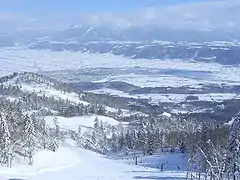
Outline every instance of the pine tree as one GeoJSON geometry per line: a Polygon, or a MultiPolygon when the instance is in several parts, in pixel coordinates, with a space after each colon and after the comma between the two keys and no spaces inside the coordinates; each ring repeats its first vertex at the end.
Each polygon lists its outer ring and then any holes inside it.
{"type": "Polygon", "coordinates": [[[31,118],[27,115],[26,114],[25,121],[25,137],[26,141],[24,147],[27,158],[28,156],[29,161],[29,165],[32,165],[33,163],[33,154],[36,147],[35,138],[36,134],[35,133],[35,129],[34,124],[32,118],[31,118]]]}
{"type": "Polygon", "coordinates": [[[93,144],[96,144],[97,139],[96,132],[97,131],[92,131],[91,140],[93,144]]]}
{"type": "Polygon", "coordinates": [[[5,164],[7,164],[8,167],[10,167],[11,155],[12,151],[11,153],[11,137],[7,121],[6,116],[6,115],[2,113],[3,114],[0,114],[1,135],[2,134],[1,140],[1,144],[2,158],[1,162],[5,164]]]}
{"type": "Polygon", "coordinates": [[[137,134],[138,141],[137,145],[138,143],[138,148],[142,150],[144,156],[145,154],[146,156],[147,148],[147,144],[146,131],[144,127],[141,127],[141,128],[137,134]]]}
{"type": "Polygon", "coordinates": [[[133,149],[134,156],[134,158],[136,154],[137,142],[137,136],[136,131],[132,128],[131,127],[131,131],[130,131],[132,139],[132,151],[133,149]]]}
{"type": "Polygon", "coordinates": [[[118,142],[118,151],[122,151],[124,149],[125,145],[125,141],[123,132],[121,131],[119,135],[118,142]]]}
{"type": "Polygon", "coordinates": [[[81,126],[78,126],[77,137],[77,141],[78,145],[80,145],[81,147],[82,143],[82,133],[81,126]]]}
{"type": "Polygon", "coordinates": [[[229,160],[231,170],[235,176],[234,177],[236,180],[236,173],[240,171],[240,113],[238,113],[233,119],[233,123],[230,129],[229,146],[228,144],[229,156],[230,162],[229,160]]]}
{"type": "Polygon", "coordinates": [[[98,133],[99,135],[99,141],[100,147],[103,151],[106,147],[107,142],[107,138],[104,128],[103,123],[104,122],[100,121],[100,125],[98,133]]]}
{"type": "Polygon", "coordinates": [[[147,132],[147,154],[149,155],[153,155],[154,151],[154,137],[151,131],[149,129],[147,132]]]}
{"type": "Polygon", "coordinates": [[[133,149],[133,140],[129,129],[128,129],[125,136],[126,144],[128,149],[131,150],[133,149]]]}
{"type": "Polygon", "coordinates": [[[49,139],[50,135],[48,126],[47,127],[46,123],[44,119],[39,120],[41,121],[40,127],[39,128],[41,136],[41,143],[44,150],[47,149],[47,148],[49,145],[50,140],[49,139]]]}
{"type": "Polygon", "coordinates": [[[111,143],[110,147],[111,145],[111,150],[115,152],[118,150],[118,145],[116,132],[116,128],[114,127],[112,127],[112,134],[111,139],[111,143]]]}
{"type": "Polygon", "coordinates": [[[54,140],[56,147],[57,150],[59,146],[59,144],[61,139],[60,128],[58,121],[56,117],[55,116],[53,120],[54,124],[54,127],[55,125],[54,130],[54,140]]]}
{"type": "Polygon", "coordinates": [[[97,117],[96,117],[94,121],[94,126],[95,130],[98,130],[99,126],[99,121],[97,117]]]}

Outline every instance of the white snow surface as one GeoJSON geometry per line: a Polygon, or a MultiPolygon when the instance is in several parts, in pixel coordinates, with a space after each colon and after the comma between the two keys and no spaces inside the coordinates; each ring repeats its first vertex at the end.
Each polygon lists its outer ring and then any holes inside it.
{"type": "MultiPolygon", "coordinates": [[[[122,114],[119,115],[125,117],[130,117],[132,115],[144,116],[148,116],[148,115],[142,112],[138,111],[134,111],[126,109],[121,109],[122,113],[122,114]]],[[[114,113],[118,113],[118,111],[119,109],[114,108],[106,106],[106,111],[114,113]]],[[[126,125],[129,123],[122,123],[126,125]]]]}
{"type": "MultiPolygon", "coordinates": [[[[156,104],[160,102],[176,102],[174,103],[182,102],[186,101],[187,96],[189,96],[189,94],[131,94],[125,93],[121,91],[111,89],[107,88],[103,88],[105,89],[94,90],[90,91],[90,92],[98,94],[107,94],[115,96],[130,98],[139,99],[148,99],[152,104],[156,104]]],[[[210,93],[208,94],[190,94],[198,97],[199,101],[214,101],[218,102],[223,100],[232,99],[240,99],[240,95],[232,93],[210,93]]]]}
{"type": "Polygon", "coordinates": [[[29,91],[29,92],[33,92],[33,91],[40,95],[44,95],[48,97],[53,97],[57,99],[61,99],[68,100],[75,103],[80,103],[84,105],[86,105],[90,104],[84,101],[80,100],[79,96],[75,93],[62,92],[62,91],[54,89],[54,88],[47,86],[43,84],[33,84],[35,83],[28,84],[24,84],[26,83],[22,84],[22,90],[29,91]]]}
{"type": "MultiPolygon", "coordinates": [[[[224,83],[233,85],[240,84],[240,69],[236,67],[236,69],[233,67],[223,67],[219,66],[219,69],[215,68],[211,70],[205,65],[205,68],[203,65],[202,69],[203,71],[209,71],[209,74],[210,73],[208,77],[201,77],[201,76],[193,78],[194,77],[185,77],[183,74],[182,76],[172,75],[158,74],[160,75],[139,74],[131,73],[127,74],[123,74],[114,76],[110,76],[100,80],[93,82],[103,82],[120,81],[135,85],[141,87],[173,87],[188,86],[194,88],[196,88],[203,87],[199,84],[220,84],[224,83]],[[228,74],[230,75],[224,73],[226,72],[221,72],[221,68],[223,70],[227,70],[228,74]],[[234,72],[229,72],[230,69],[234,70],[232,71],[234,72]]],[[[172,63],[169,63],[169,67],[165,67],[161,65],[157,66],[155,66],[159,69],[185,70],[190,71],[192,70],[201,71],[201,69],[193,66],[191,66],[195,64],[191,63],[181,64],[181,60],[180,62],[176,62],[174,63],[180,66],[178,67],[172,66],[172,68],[170,64],[172,63]]],[[[164,62],[168,65],[168,61],[163,61],[162,63],[164,64],[164,62]]],[[[198,64],[201,66],[202,63],[195,63],[196,66],[198,64]]],[[[213,64],[210,63],[209,68],[211,68],[213,64]]],[[[155,60],[152,60],[154,65],[155,60]]]]}
{"type": "Polygon", "coordinates": [[[183,180],[187,174],[185,172],[175,171],[160,172],[159,170],[147,168],[147,169],[141,167],[130,165],[116,161],[110,160],[103,156],[87,150],[82,149],[76,146],[74,142],[68,141],[60,146],[59,150],[54,153],[49,151],[45,151],[39,152],[34,156],[34,162],[33,166],[23,165],[19,164],[10,168],[0,168],[0,179],[7,180],[5,179],[44,180],[110,180],[122,180],[145,179],[159,179],[163,178],[166,180],[183,180]]]}
{"type": "MultiPolygon", "coordinates": [[[[59,124],[60,128],[67,130],[77,131],[79,126],[87,128],[93,128],[94,126],[94,121],[96,117],[98,118],[99,122],[101,121],[104,123],[106,123],[114,126],[119,124],[119,122],[112,118],[106,116],[94,115],[87,115],[85,116],[76,116],[68,118],[59,116],[56,116],[57,119],[59,124]]],[[[53,122],[54,116],[49,116],[45,117],[46,122],[50,127],[54,127],[54,123],[53,122]]]]}
{"type": "MultiPolygon", "coordinates": [[[[34,92],[38,94],[40,96],[53,97],[56,99],[61,99],[70,101],[74,103],[79,104],[87,105],[90,103],[81,100],[79,97],[79,95],[73,92],[71,93],[65,92],[58,90],[53,87],[47,85],[43,83],[44,84],[40,84],[33,82],[29,83],[20,83],[21,87],[21,91],[22,90],[26,92],[34,92]]],[[[15,80],[11,80],[4,83],[5,85],[12,84],[16,84],[16,82],[15,80]]],[[[13,97],[12,100],[14,100],[13,97]]],[[[17,84],[19,84],[18,82],[17,84]]]]}
{"type": "MultiPolygon", "coordinates": [[[[120,56],[116,56],[110,53],[102,54],[93,54],[87,53],[66,51],[56,52],[48,50],[30,50],[23,47],[11,47],[7,48],[0,48],[0,56],[1,62],[0,75],[5,75],[14,72],[32,71],[37,72],[56,70],[75,70],[87,68],[129,68],[133,67],[146,68],[155,68],[163,70],[167,69],[176,70],[201,71],[211,72],[212,76],[209,81],[212,82],[220,82],[218,83],[226,82],[234,84],[240,83],[240,68],[238,67],[226,66],[215,63],[192,62],[180,60],[156,59],[132,59],[120,56]]],[[[174,76],[162,76],[154,77],[147,75],[140,76],[135,74],[129,74],[131,75],[115,76],[101,81],[115,80],[113,79],[121,80],[142,86],[153,86],[155,87],[165,85],[179,84],[184,85],[190,84],[194,85],[202,81],[201,80],[191,79],[181,77],[181,78],[174,76]]]]}
{"type": "MultiPolygon", "coordinates": [[[[162,152],[160,151],[150,156],[143,156],[141,152],[136,152],[136,156],[138,157],[137,162],[139,166],[150,168],[156,168],[160,169],[161,167],[162,164],[165,171],[181,170],[183,171],[187,170],[188,166],[188,160],[187,155],[180,152],[173,152],[175,153],[167,152],[162,152]]],[[[115,155],[114,154],[110,156],[111,158],[120,161],[118,162],[123,162],[128,164],[135,165],[135,159],[132,158],[134,157],[133,153],[128,154],[128,156],[122,153],[117,153],[119,154],[115,155]]]]}

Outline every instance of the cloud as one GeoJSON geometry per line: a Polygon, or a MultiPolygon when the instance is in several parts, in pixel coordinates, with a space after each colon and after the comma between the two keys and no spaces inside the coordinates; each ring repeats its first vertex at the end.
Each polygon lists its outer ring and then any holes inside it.
{"type": "Polygon", "coordinates": [[[152,26],[165,28],[186,29],[206,30],[219,29],[225,29],[240,28],[240,21],[238,17],[240,16],[240,0],[215,0],[217,1],[199,2],[182,4],[165,6],[148,8],[132,12],[124,13],[106,13],[84,14],[79,14],[76,19],[77,19],[76,23],[83,23],[97,25],[115,25],[123,28],[135,26],[152,26]]]}
{"type": "Polygon", "coordinates": [[[5,32],[17,30],[23,28],[34,28],[37,23],[37,20],[33,18],[27,17],[20,14],[12,13],[0,13],[0,18],[1,32],[5,32]]]}
{"type": "MultiPolygon", "coordinates": [[[[198,2],[182,4],[148,8],[130,12],[123,12],[111,13],[107,12],[103,13],[80,13],[71,17],[61,17],[53,19],[42,17],[34,18],[16,14],[8,14],[0,13],[0,23],[4,25],[5,28],[19,28],[32,28],[39,29],[37,28],[53,29],[57,30],[65,27],[66,28],[73,24],[80,25],[89,25],[113,27],[119,28],[140,27],[153,27],[177,29],[189,29],[206,31],[210,31],[214,29],[220,29],[223,31],[230,31],[240,29],[240,0],[211,0],[213,1],[198,2]]],[[[10,0],[8,3],[16,2],[18,0],[10,0]]],[[[4,1],[0,1],[1,4],[4,1]]]]}

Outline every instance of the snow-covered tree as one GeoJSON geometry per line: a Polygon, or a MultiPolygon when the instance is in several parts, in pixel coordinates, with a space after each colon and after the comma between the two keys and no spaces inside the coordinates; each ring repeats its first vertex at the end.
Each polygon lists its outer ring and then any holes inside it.
{"type": "Polygon", "coordinates": [[[148,130],[147,133],[147,145],[146,150],[147,148],[147,154],[149,155],[153,155],[154,151],[154,138],[153,134],[151,130],[148,130]]]}
{"type": "Polygon", "coordinates": [[[36,141],[35,136],[36,138],[35,127],[33,121],[32,117],[31,119],[27,114],[25,117],[25,145],[24,143],[25,155],[28,157],[29,161],[29,165],[32,165],[33,163],[33,154],[36,148],[36,141]]]}
{"type": "Polygon", "coordinates": [[[116,128],[114,127],[112,127],[111,132],[112,133],[110,141],[110,146],[112,151],[116,152],[118,149],[118,144],[117,139],[116,128]]]}
{"type": "Polygon", "coordinates": [[[125,145],[125,139],[123,131],[121,131],[118,137],[118,143],[117,141],[118,147],[118,151],[122,151],[124,149],[125,145]]]}
{"type": "Polygon", "coordinates": [[[44,150],[48,148],[50,140],[50,134],[48,126],[47,127],[45,120],[43,119],[38,120],[41,122],[39,128],[39,129],[41,136],[40,135],[41,139],[41,146],[42,146],[44,150]]]}
{"type": "Polygon", "coordinates": [[[77,137],[77,141],[78,145],[82,146],[83,139],[82,136],[82,131],[81,126],[78,126],[77,137]]]}
{"type": "Polygon", "coordinates": [[[143,127],[138,131],[137,135],[138,141],[138,143],[137,143],[139,150],[140,148],[145,156],[147,152],[147,135],[146,131],[144,127],[143,127]]]}
{"type": "MultiPolygon", "coordinates": [[[[233,174],[234,174],[234,178],[236,179],[236,173],[240,171],[240,113],[238,113],[233,119],[233,123],[230,129],[229,146],[228,144],[229,156],[230,169],[233,174]]],[[[239,175],[240,177],[240,174],[239,175]]]]}
{"type": "Polygon", "coordinates": [[[53,120],[54,124],[54,137],[57,147],[58,148],[60,140],[61,140],[61,135],[59,123],[57,118],[54,116],[53,120]]]}
{"type": "Polygon", "coordinates": [[[97,130],[99,127],[99,121],[97,117],[96,117],[94,121],[94,128],[97,130]]]}
{"type": "Polygon", "coordinates": [[[1,138],[1,164],[7,164],[8,167],[10,167],[11,155],[11,145],[12,147],[11,141],[11,137],[7,121],[6,117],[6,113],[5,115],[3,111],[0,115],[0,128],[1,138]]]}

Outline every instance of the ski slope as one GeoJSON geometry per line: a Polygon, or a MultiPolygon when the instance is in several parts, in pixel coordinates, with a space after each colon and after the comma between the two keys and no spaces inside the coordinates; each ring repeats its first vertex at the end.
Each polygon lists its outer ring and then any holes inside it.
{"type": "Polygon", "coordinates": [[[14,167],[10,169],[8,168],[0,168],[0,179],[3,180],[7,179],[42,180],[126,180],[147,179],[154,180],[158,179],[169,180],[184,180],[186,173],[184,172],[161,172],[155,169],[147,169],[140,167],[123,163],[117,162],[119,161],[110,160],[103,156],[87,150],[82,149],[76,146],[73,141],[68,141],[60,147],[60,149],[55,153],[47,151],[40,152],[35,155],[35,159],[34,164],[32,167],[25,165],[14,165],[14,167]]]}

